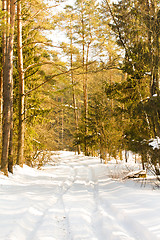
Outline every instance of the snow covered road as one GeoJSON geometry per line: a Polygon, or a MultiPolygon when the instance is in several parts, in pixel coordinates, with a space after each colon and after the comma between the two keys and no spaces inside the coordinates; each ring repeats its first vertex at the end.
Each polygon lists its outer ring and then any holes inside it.
{"type": "Polygon", "coordinates": [[[7,178],[1,175],[0,178],[0,240],[153,240],[160,239],[160,191],[141,188],[137,185],[116,181],[108,177],[108,166],[99,163],[99,159],[90,157],[76,156],[72,153],[66,152],[61,152],[61,154],[52,157],[60,163],[55,166],[52,164],[48,164],[41,170],[32,169],[26,166],[23,169],[16,167],[14,175],[7,178]]]}

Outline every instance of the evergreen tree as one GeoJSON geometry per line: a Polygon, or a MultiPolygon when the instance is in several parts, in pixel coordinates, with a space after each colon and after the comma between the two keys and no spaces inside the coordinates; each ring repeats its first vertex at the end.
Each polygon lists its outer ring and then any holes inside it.
{"type": "Polygon", "coordinates": [[[152,154],[148,145],[149,139],[158,135],[159,137],[159,114],[158,99],[159,93],[158,72],[159,65],[158,61],[159,51],[159,29],[158,6],[157,1],[124,1],[122,0],[112,6],[112,8],[107,0],[103,2],[104,6],[110,14],[113,21],[112,28],[117,38],[117,43],[124,49],[125,57],[121,67],[127,75],[126,81],[116,85],[107,86],[107,94],[116,98],[118,97],[118,101],[123,102],[125,112],[130,115],[123,115],[128,118],[127,124],[124,129],[125,137],[125,148],[129,147],[129,148],[141,154],[143,160],[146,159],[147,152],[152,160],[152,154]],[[154,93],[158,95],[156,98],[154,93]]]}
{"type": "Polygon", "coordinates": [[[15,2],[14,0],[8,1],[10,0],[6,1],[6,23],[5,36],[6,34],[5,40],[4,51],[5,55],[3,69],[3,106],[2,139],[2,150],[1,163],[1,167],[2,173],[3,171],[5,175],[8,175],[8,166],[10,171],[12,172],[12,157],[13,159],[12,152],[12,146],[13,124],[13,47],[14,35],[15,13],[15,2]]]}
{"type": "Polygon", "coordinates": [[[23,166],[24,158],[24,131],[25,133],[24,124],[24,111],[25,107],[24,98],[24,77],[23,58],[23,54],[22,35],[22,22],[21,5],[21,1],[18,1],[17,4],[17,44],[18,62],[19,81],[19,115],[18,134],[18,140],[17,159],[17,164],[21,166],[21,167],[23,166]]]}

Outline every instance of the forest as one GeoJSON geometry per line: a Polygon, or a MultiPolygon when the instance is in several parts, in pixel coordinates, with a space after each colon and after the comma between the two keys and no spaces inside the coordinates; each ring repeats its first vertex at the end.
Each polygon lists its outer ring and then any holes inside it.
{"type": "Polygon", "coordinates": [[[78,153],[82,152],[87,156],[98,156],[107,163],[111,157],[122,159],[122,151],[131,151],[141,157],[143,169],[148,168],[155,174],[159,176],[160,166],[160,152],[159,148],[160,124],[159,60],[160,48],[160,4],[158,0],[118,0],[114,2],[107,0],[98,1],[94,0],[74,0],[71,5],[70,1],[42,0],[1,0],[0,20],[1,43],[0,52],[0,71],[1,75],[0,86],[0,140],[1,170],[7,177],[9,172],[13,173],[13,165],[40,166],[47,157],[50,151],[61,150],[74,151],[78,153]]]}

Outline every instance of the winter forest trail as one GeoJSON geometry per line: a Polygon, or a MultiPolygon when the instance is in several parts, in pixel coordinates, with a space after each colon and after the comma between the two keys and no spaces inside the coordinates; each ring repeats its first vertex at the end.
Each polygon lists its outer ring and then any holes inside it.
{"type": "Polygon", "coordinates": [[[3,240],[152,240],[160,239],[160,205],[159,200],[160,194],[158,190],[154,191],[140,188],[130,185],[115,181],[108,177],[107,166],[99,163],[99,159],[81,156],[77,156],[72,153],[67,152],[52,156],[54,161],[58,161],[58,165],[48,164],[41,171],[30,168],[26,166],[22,169],[17,167],[14,175],[8,178],[1,176],[0,182],[0,239],[3,240]]]}

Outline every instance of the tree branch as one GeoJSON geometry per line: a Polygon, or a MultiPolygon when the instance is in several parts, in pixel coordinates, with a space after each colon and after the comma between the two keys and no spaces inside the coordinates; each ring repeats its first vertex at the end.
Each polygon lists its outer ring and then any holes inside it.
{"type": "Polygon", "coordinates": [[[30,45],[35,44],[44,44],[44,45],[56,48],[63,48],[59,46],[55,46],[51,44],[53,43],[49,42],[44,42],[34,41],[36,42],[32,42],[24,44],[23,44],[22,48],[23,48],[30,45]]]}
{"type": "MultiPolygon", "coordinates": [[[[78,69],[83,67],[83,65],[76,67],[68,70],[64,72],[59,73],[54,75],[49,79],[48,79],[36,87],[30,90],[23,95],[25,96],[36,90],[42,86],[46,83],[52,80],[53,78],[63,75],[70,73],[70,72],[78,69]]],[[[96,61],[92,61],[94,62],[91,62],[85,65],[90,65],[94,63],[96,61]]]]}
{"type": "MultiPolygon", "coordinates": [[[[30,69],[34,67],[36,67],[46,65],[54,65],[58,68],[60,65],[55,63],[51,61],[45,61],[47,62],[36,63],[29,65],[26,69],[25,67],[24,73],[30,69]]],[[[60,69],[61,71],[63,70],[61,69],[60,69]]],[[[63,67],[62,65],[61,67],[63,67]]]]}
{"type": "Polygon", "coordinates": [[[115,17],[108,1],[109,0],[106,0],[107,5],[112,18],[114,23],[115,23],[118,33],[119,38],[122,44],[122,45],[124,48],[126,52],[127,57],[129,58],[130,54],[129,55],[128,49],[125,43],[122,38],[121,32],[115,17]]]}

